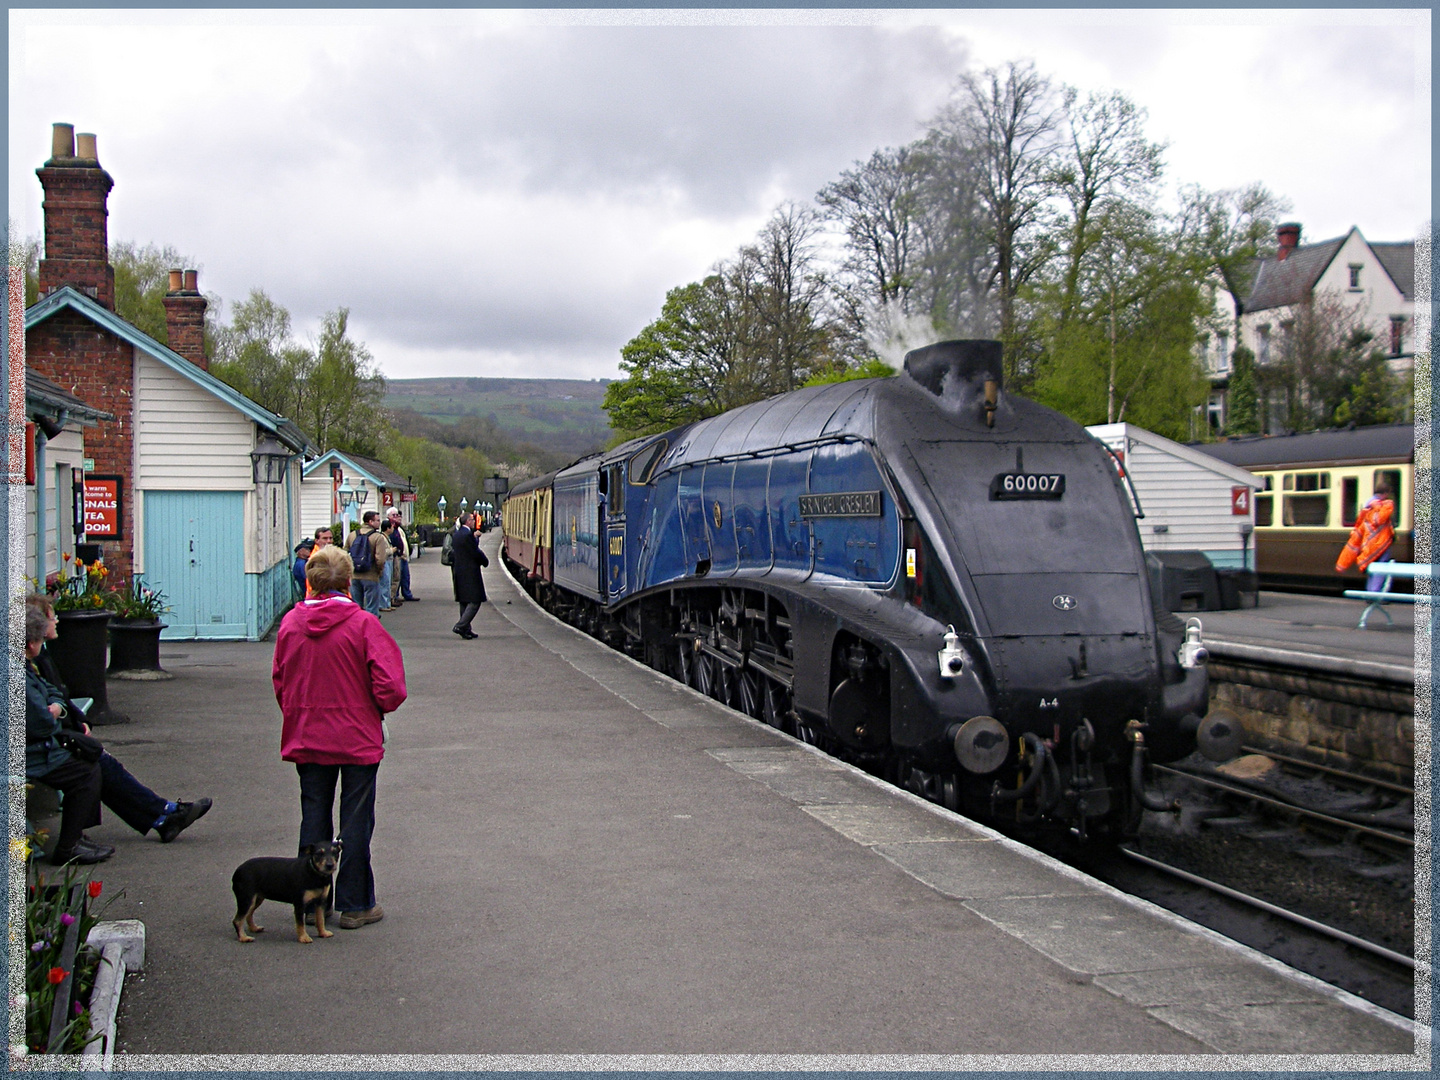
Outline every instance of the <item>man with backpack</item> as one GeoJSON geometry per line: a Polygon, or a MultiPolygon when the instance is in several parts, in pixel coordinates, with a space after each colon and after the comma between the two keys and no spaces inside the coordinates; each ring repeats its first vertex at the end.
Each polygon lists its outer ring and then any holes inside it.
{"type": "Polygon", "coordinates": [[[351,578],[351,595],[354,602],[379,618],[381,572],[390,554],[390,544],[378,529],[379,513],[370,509],[363,514],[361,527],[351,534],[347,549],[354,567],[351,578]]]}

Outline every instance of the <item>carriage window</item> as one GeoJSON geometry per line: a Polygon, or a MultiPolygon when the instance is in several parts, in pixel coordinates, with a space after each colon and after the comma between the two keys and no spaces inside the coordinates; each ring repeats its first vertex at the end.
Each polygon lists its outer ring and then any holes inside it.
{"type": "Polygon", "coordinates": [[[1328,494],[1318,495],[1285,495],[1283,505],[1283,524],[1287,526],[1310,527],[1324,527],[1328,522],[1330,500],[1328,494]]]}
{"type": "MultiPolygon", "coordinates": [[[[1300,491],[1324,491],[1330,488],[1330,475],[1327,471],[1322,473],[1303,473],[1295,474],[1293,478],[1293,490],[1300,491]]],[[[1285,486],[1288,491],[1292,489],[1291,482],[1292,478],[1287,476],[1285,486]]]]}
{"type": "Polygon", "coordinates": [[[1254,501],[1256,521],[1256,527],[1268,527],[1273,525],[1273,496],[1269,494],[1261,494],[1256,496],[1254,501]]]}
{"type": "Polygon", "coordinates": [[[1358,515],[1358,477],[1343,477],[1342,481],[1341,510],[1341,525],[1348,528],[1354,525],[1358,515]]]}
{"type": "Polygon", "coordinates": [[[1402,519],[1401,508],[1401,471],[1396,469],[1378,469],[1374,471],[1373,484],[1378,485],[1382,479],[1387,481],[1393,492],[1394,510],[1391,522],[1398,528],[1402,519]]]}

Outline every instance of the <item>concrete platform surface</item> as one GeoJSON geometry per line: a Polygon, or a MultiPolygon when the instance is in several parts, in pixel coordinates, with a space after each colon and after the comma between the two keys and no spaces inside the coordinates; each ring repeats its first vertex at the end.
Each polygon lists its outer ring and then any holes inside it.
{"type": "Polygon", "coordinates": [[[893,789],[645,670],[538,611],[492,563],[476,642],[455,638],[447,572],[432,559],[414,565],[415,602],[383,618],[405,652],[410,698],[390,719],[391,742],[379,773],[374,865],[384,921],[304,946],[295,941],[289,909],[267,902],[256,916],[269,929],[250,945],[235,940],[230,874],[247,857],[294,854],[300,817],[295,769],[279,760],[279,717],[269,681],[271,644],[171,642],[161,652],[174,681],[113,684],[111,698],[134,722],[98,730],[113,753],[165,796],[215,798],[212,812],[170,846],[137,836],[111,815],[91,834],[119,849],[94,875],[125,894],[104,915],[146,922],[147,968],[126,984],[116,1068],[418,1068],[556,1067],[579,1068],[1002,1067],[1022,1054],[1055,1067],[1115,1068],[1117,1063],[1234,1068],[1258,1054],[1269,1065],[1414,1068],[1417,1027],[1082,876],[968,821],[893,789]]]}
{"type": "Polygon", "coordinates": [[[1178,613],[1180,618],[1199,617],[1206,639],[1276,648],[1301,653],[1314,653],[1343,659],[1410,668],[1413,677],[1417,623],[1423,633],[1428,633],[1432,617],[1428,610],[1409,604],[1393,603],[1385,606],[1395,624],[1388,627],[1383,614],[1372,614],[1365,630],[1356,628],[1366,603],[1345,598],[1261,591],[1257,608],[1226,611],[1178,613]]]}

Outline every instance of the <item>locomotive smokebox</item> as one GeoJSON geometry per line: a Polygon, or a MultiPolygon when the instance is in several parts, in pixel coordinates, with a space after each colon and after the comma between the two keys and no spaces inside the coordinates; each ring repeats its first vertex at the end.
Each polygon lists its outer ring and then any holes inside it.
{"type": "Polygon", "coordinates": [[[987,383],[993,383],[997,391],[1003,384],[1002,345],[998,340],[947,340],[906,353],[903,370],[915,381],[938,397],[971,396],[984,396],[987,383]]]}

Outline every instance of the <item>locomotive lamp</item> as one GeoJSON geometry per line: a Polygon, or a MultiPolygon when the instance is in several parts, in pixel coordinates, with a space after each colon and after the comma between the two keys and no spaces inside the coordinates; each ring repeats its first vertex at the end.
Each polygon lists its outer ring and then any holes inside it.
{"type": "Polygon", "coordinates": [[[938,653],[941,678],[952,679],[962,671],[965,663],[966,655],[959,645],[959,639],[952,625],[947,627],[947,632],[944,638],[944,648],[938,653]]]}
{"type": "Polygon", "coordinates": [[[1186,621],[1185,640],[1178,653],[1177,660],[1183,668],[1194,668],[1205,664],[1208,659],[1208,651],[1202,644],[1202,621],[1193,617],[1186,621]]]}

